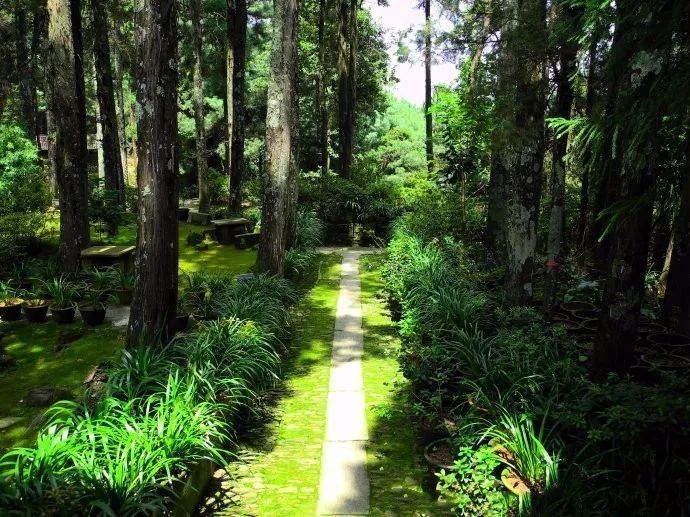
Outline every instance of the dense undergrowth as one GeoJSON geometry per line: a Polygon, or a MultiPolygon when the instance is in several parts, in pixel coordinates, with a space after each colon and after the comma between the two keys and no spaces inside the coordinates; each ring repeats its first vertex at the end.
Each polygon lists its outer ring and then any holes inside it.
{"type": "Polygon", "coordinates": [[[389,246],[384,272],[391,311],[398,321],[403,343],[399,359],[403,374],[411,381],[408,395],[421,425],[450,435],[456,460],[452,468],[438,472],[438,488],[461,515],[684,515],[690,498],[687,484],[682,482],[689,466],[687,448],[690,413],[687,401],[690,386],[684,377],[656,371],[645,380],[610,376],[605,383],[594,383],[588,378],[587,359],[559,325],[546,325],[540,313],[530,307],[506,308],[494,287],[496,273],[490,268],[480,247],[449,237],[439,239],[420,234],[402,220],[389,246]]]}

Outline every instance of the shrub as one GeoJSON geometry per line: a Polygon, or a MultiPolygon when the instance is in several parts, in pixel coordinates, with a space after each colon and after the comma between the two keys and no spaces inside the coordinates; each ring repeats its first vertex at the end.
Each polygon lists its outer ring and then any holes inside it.
{"type": "Polygon", "coordinates": [[[0,122],[0,216],[5,216],[11,213],[42,212],[49,206],[51,197],[47,176],[43,171],[39,161],[36,144],[27,138],[22,128],[17,125],[10,125],[0,122]]]}
{"type": "Polygon", "coordinates": [[[46,218],[43,213],[35,212],[15,212],[4,215],[0,215],[0,263],[9,264],[17,260],[18,257],[24,256],[38,247],[46,232],[46,218]]]}
{"type": "Polygon", "coordinates": [[[35,447],[10,450],[0,460],[0,505],[9,512],[18,514],[49,513],[73,515],[89,514],[126,515],[165,513],[179,483],[179,476],[200,460],[207,459],[220,463],[225,459],[224,445],[230,445],[239,407],[251,407],[253,399],[277,380],[280,367],[278,331],[286,332],[288,304],[294,301],[294,292],[285,280],[260,275],[245,283],[207,274],[182,276],[186,289],[221,294],[230,304],[224,309],[227,318],[200,326],[198,331],[166,346],[148,343],[124,352],[121,361],[108,371],[108,380],[102,395],[93,405],[62,402],[48,410],[46,426],[39,432],[35,447]],[[232,317],[233,312],[246,316],[252,320],[232,317]]]}
{"type": "Polygon", "coordinates": [[[459,449],[454,464],[447,473],[444,469],[436,475],[439,479],[437,487],[441,494],[453,504],[454,509],[459,515],[471,517],[486,516],[502,516],[508,514],[508,501],[499,481],[494,472],[501,462],[493,447],[489,445],[484,445],[476,449],[470,446],[464,446],[459,449]]]}

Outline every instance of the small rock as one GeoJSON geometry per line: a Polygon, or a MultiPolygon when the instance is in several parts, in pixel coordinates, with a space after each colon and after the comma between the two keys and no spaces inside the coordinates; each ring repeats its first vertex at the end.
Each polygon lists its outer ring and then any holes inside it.
{"type": "Polygon", "coordinates": [[[70,330],[62,330],[58,338],[58,343],[53,347],[53,351],[56,353],[62,352],[64,350],[72,343],[80,339],[85,333],[81,330],[70,330]]]}
{"type": "Polygon", "coordinates": [[[32,389],[24,396],[23,401],[26,405],[34,407],[47,407],[60,400],[73,400],[73,395],[67,388],[61,387],[54,387],[49,386],[32,389]]]}

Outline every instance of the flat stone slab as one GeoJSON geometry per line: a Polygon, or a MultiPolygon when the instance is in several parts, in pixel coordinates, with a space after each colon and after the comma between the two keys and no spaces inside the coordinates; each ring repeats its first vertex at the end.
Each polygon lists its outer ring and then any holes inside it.
{"type": "Polygon", "coordinates": [[[360,390],[355,391],[331,391],[328,396],[326,441],[363,441],[368,440],[368,432],[365,411],[365,400],[364,393],[360,390]]]}
{"type": "Polygon", "coordinates": [[[2,417],[4,418],[0,418],[0,430],[5,430],[20,422],[26,418],[22,417],[2,417]]]}
{"type": "Polygon", "coordinates": [[[368,476],[366,466],[366,453],[365,442],[359,441],[348,441],[344,442],[326,442],[323,449],[322,466],[322,473],[318,511],[319,515],[367,515],[369,511],[369,498],[370,492],[368,476]]]}
{"type": "Polygon", "coordinates": [[[227,219],[212,220],[211,223],[215,226],[232,226],[230,227],[239,226],[245,226],[251,223],[247,218],[231,218],[227,219]]]}
{"type": "Polygon", "coordinates": [[[73,400],[73,395],[67,388],[46,386],[47,387],[36,388],[31,390],[23,397],[23,401],[26,405],[34,407],[47,407],[61,400],[73,400]]]}
{"type": "Polygon", "coordinates": [[[194,210],[190,210],[188,214],[188,223],[206,226],[210,223],[211,219],[211,215],[207,213],[199,212],[194,210]]]}
{"type": "Polygon", "coordinates": [[[98,257],[114,259],[121,258],[132,254],[135,250],[135,246],[92,246],[81,251],[81,257],[91,258],[98,257]]]}

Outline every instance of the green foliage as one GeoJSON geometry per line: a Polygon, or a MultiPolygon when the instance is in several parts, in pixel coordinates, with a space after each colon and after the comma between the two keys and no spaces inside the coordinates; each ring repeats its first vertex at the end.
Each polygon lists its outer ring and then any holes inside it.
{"type": "Polygon", "coordinates": [[[138,515],[166,511],[180,477],[203,458],[222,464],[226,456],[225,446],[231,445],[239,408],[249,407],[258,395],[277,381],[281,363],[277,326],[286,329],[288,304],[295,300],[294,292],[285,280],[261,276],[249,281],[235,282],[205,274],[183,276],[186,290],[204,287],[204,292],[221,292],[225,298],[224,319],[200,326],[197,331],[167,345],[143,343],[132,350],[124,351],[120,362],[109,370],[105,389],[92,405],[62,402],[49,409],[45,426],[40,432],[35,447],[11,450],[0,459],[0,502],[10,513],[65,512],[72,514],[138,515]]]}
{"type": "Polygon", "coordinates": [[[47,178],[39,162],[36,144],[27,138],[22,128],[17,125],[0,123],[0,218],[13,213],[41,212],[46,209],[50,202],[50,192],[47,178]]]}
{"type": "Polygon", "coordinates": [[[38,248],[40,244],[41,238],[46,234],[46,218],[45,214],[38,212],[15,212],[4,215],[0,215],[0,264],[9,264],[21,257],[26,256],[27,253],[38,248]]]}
{"type": "Polygon", "coordinates": [[[453,466],[448,471],[442,470],[436,476],[440,479],[436,487],[444,497],[451,501],[455,510],[459,515],[468,517],[493,516],[501,516],[508,515],[508,502],[505,494],[500,485],[500,480],[493,474],[501,462],[494,448],[488,444],[475,449],[469,446],[460,447],[453,466]]]}
{"type": "Polygon", "coordinates": [[[304,208],[300,208],[297,213],[296,230],[294,248],[301,250],[307,250],[315,248],[323,244],[324,228],[323,223],[314,210],[309,210],[304,208]]]}

